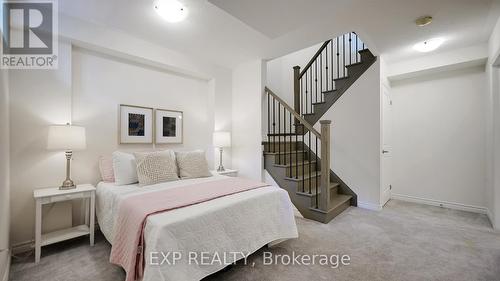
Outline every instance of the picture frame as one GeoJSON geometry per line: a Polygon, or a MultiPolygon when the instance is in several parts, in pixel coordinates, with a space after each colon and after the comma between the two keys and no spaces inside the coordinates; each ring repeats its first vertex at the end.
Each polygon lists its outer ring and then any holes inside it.
{"type": "Polygon", "coordinates": [[[128,105],[124,104],[120,104],[120,144],[148,144],[153,143],[153,134],[154,136],[153,127],[153,108],[138,106],[128,105]]]}
{"type": "Polygon", "coordinates": [[[155,109],[155,144],[183,144],[183,111],[160,109],[155,109]]]}

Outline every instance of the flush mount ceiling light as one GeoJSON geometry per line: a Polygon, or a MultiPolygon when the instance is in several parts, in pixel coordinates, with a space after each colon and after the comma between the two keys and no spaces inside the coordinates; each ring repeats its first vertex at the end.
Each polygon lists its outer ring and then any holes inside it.
{"type": "Polygon", "coordinates": [[[433,39],[426,40],[426,41],[415,44],[413,48],[418,51],[421,52],[430,52],[436,50],[444,41],[444,39],[442,38],[431,38],[433,39]]]}
{"type": "Polygon", "coordinates": [[[415,22],[417,26],[422,27],[427,25],[431,23],[433,19],[432,16],[423,16],[416,19],[415,22]]]}
{"type": "Polygon", "coordinates": [[[186,8],[183,4],[176,0],[156,0],[154,3],[154,8],[159,15],[167,21],[173,23],[179,22],[183,20],[187,17],[188,12],[186,8]]]}

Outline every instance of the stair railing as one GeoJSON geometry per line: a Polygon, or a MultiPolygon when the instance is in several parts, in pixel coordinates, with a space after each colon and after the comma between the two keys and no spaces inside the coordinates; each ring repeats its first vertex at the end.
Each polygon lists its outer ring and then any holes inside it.
{"type": "Polygon", "coordinates": [[[313,104],[324,102],[323,92],[331,91],[335,89],[335,81],[347,77],[347,71],[346,66],[361,62],[360,51],[365,49],[365,45],[360,39],[356,33],[351,32],[324,42],[301,72],[300,66],[294,66],[294,110],[301,115],[313,113],[313,104]]]}
{"type": "Polygon", "coordinates": [[[313,203],[311,207],[317,209],[328,211],[330,202],[330,120],[321,120],[321,134],[298,113],[283,100],[268,88],[266,86],[265,91],[267,102],[267,143],[266,152],[278,153],[278,165],[286,165],[288,176],[300,181],[299,192],[316,195],[313,203]],[[317,175],[317,171],[321,171],[320,182],[317,175]],[[310,177],[306,184],[305,178],[310,177]],[[300,165],[299,159],[302,159],[302,165],[300,165]],[[308,164],[306,169],[306,159],[308,164]]]}

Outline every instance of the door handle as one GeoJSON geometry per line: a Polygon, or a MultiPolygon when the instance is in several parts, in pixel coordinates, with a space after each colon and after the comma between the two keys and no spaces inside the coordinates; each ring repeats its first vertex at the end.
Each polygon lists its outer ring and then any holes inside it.
{"type": "Polygon", "coordinates": [[[389,151],[387,150],[382,150],[383,155],[384,154],[389,153],[389,151]]]}

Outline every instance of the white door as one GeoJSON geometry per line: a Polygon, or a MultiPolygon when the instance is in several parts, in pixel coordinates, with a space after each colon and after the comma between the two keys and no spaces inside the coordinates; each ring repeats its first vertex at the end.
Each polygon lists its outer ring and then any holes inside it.
{"type": "Polygon", "coordinates": [[[391,197],[392,181],[392,101],[390,97],[389,90],[386,86],[382,86],[382,90],[383,94],[382,97],[383,101],[382,116],[382,148],[381,155],[382,153],[381,195],[381,202],[383,206],[391,197]]]}

